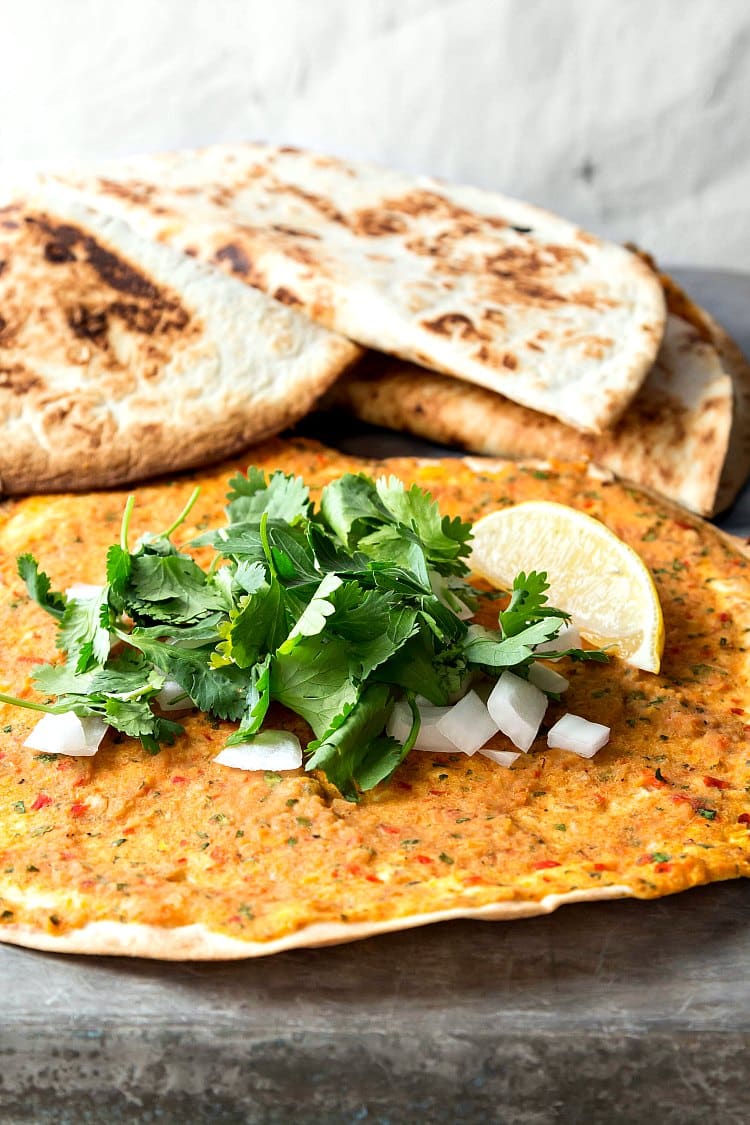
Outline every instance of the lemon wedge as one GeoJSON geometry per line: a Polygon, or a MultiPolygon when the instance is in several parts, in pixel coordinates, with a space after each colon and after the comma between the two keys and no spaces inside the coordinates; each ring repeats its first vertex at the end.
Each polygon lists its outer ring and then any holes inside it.
{"type": "Polygon", "coordinates": [[[638,554],[604,526],[601,522],[572,508],[554,502],[530,501],[491,513],[474,523],[470,565],[473,571],[499,587],[509,589],[517,572],[547,571],[549,603],[570,613],[582,636],[596,646],[606,648],[636,668],[658,673],[664,645],[664,626],[661,606],[650,572],[638,554]]]}

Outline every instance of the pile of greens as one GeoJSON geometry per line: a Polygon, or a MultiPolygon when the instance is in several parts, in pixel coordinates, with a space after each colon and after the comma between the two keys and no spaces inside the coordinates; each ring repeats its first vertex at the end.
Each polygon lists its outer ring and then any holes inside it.
{"type": "MultiPolygon", "coordinates": [[[[326,486],[316,509],[301,478],[275,472],[269,477],[254,467],[230,480],[226,527],[203,534],[187,546],[213,548],[216,556],[206,570],[171,540],[196,501],[197,490],[172,526],[160,534],[143,536],[131,551],[127,543],[133,498],[126,505],[120,541],[107,551],[105,588],[88,596],[68,597],[52,590],[50,580],[30,554],[19,557],[18,568],[32,598],[59,621],[58,644],[66,660],[34,669],[35,686],[58,701],[42,704],[0,695],[0,700],[48,712],[97,716],[153,753],[183,732],[180,724],[154,710],[154,700],[167,681],[176,682],[203,713],[239,724],[227,745],[249,743],[261,728],[270,703],[275,700],[306,720],[316,736],[307,746],[306,769],[320,769],[350,800],[389,777],[412,747],[420,729],[416,695],[442,706],[461,697],[471,676],[480,673],[495,677],[507,667],[524,676],[536,645],[557,635],[568,615],[546,605],[546,575],[519,573],[497,631],[466,623],[467,612],[476,607],[476,592],[465,582],[471,525],[442,515],[430,494],[414,486],[407,490],[399,480],[348,474],[326,486]],[[406,698],[411,704],[414,724],[403,745],[383,732],[395,701],[406,698]]],[[[602,653],[566,650],[575,659],[603,659],[602,653]]]]}

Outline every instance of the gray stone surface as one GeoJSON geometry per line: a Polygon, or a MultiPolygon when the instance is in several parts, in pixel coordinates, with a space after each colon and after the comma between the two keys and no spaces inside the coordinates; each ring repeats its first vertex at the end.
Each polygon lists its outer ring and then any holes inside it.
{"type": "MultiPolygon", "coordinates": [[[[746,1089],[750,1057],[750,904],[747,883],[733,881],[650,903],[629,901],[568,907],[549,917],[509,923],[450,923],[325,950],[298,950],[263,961],[223,965],[176,965],[103,958],[61,957],[0,945],[0,1122],[4,1125],[142,1122],[297,1123],[505,1122],[515,1125],[580,1122],[743,1123],[750,1119],[746,1089]]],[[[681,277],[748,345],[750,277],[687,271],[681,277]]],[[[750,495],[724,521],[750,531],[750,495]]]]}

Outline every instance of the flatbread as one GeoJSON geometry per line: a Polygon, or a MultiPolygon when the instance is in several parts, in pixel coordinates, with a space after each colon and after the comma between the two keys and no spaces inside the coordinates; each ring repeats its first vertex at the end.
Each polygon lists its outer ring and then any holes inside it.
{"type": "Polygon", "coordinates": [[[613,428],[599,436],[581,434],[560,422],[486,390],[371,352],[332,387],[325,400],[328,407],[345,409],[370,423],[412,433],[429,440],[485,454],[517,458],[531,457],[586,458],[620,475],[653,489],[707,517],[731,503],[750,472],[750,368],[735,344],[710,316],[692,302],[669,278],[662,274],[669,312],[665,334],[655,365],[628,410],[613,428]]]}
{"type": "MultiPolygon", "coordinates": [[[[520,500],[544,498],[572,504],[599,518],[638,550],[652,569],[663,605],[667,635],[663,669],[657,677],[620,664],[572,666],[565,707],[612,726],[611,742],[590,761],[547,747],[543,738],[508,771],[479,756],[412,753],[394,777],[354,805],[344,801],[318,774],[246,774],[213,763],[230,727],[193,714],[179,742],[152,758],[132,741],[107,739],[95,758],[50,760],[22,747],[35,716],[3,707],[0,724],[0,941],[78,953],[112,953],[176,959],[250,957],[301,946],[343,941],[456,917],[508,919],[549,912],[563,903],[627,896],[654,898],[706,882],[750,874],[750,767],[747,756],[750,596],[750,562],[720,532],[683,510],[630,486],[598,481],[581,464],[546,467],[486,460],[361,462],[309,442],[273,442],[255,450],[255,464],[301,474],[316,489],[345,471],[392,472],[431,490],[446,511],[471,517],[520,500]]],[[[13,562],[18,551],[31,550],[47,561],[56,585],[102,581],[105,551],[124,502],[123,492],[6,501],[0,513],[0,623],[5,641],[0,652],[0,680],[5,690],[30,695],[30,667],[54,654],[54,621],[22,597],[13,562]]],[[[204,490],[183,535],[220,520],[228,475],[236,465],[138,491],[131,535],[168,523],[198,480],[204,490]]],[[[271,719],[304,733],[300,720],[279,711],[271,719]]],[[[485,600],[480,618],[489,623],[498,603],[485,600]]]]}
{"type": "Polygon", "coordinates": [[[3,429],[0,482],[5,493],[87,488],[124,482],[217,460],[300,419],[337,375],[361,353],[357,347],[274,300],[175,250],[138,237],[121,221],[87,208],[60,191],[49,190],[31,202],[14,202],[0,210],[0,419],[3,429]]]}
{"type": "Polygon", "coordinates": [[[664,328],[664,301],[657,279],[647,264],[623,248],[602,241],[555,215],[498,194],[269,145],[237,144],[111,163],[62,177],[108,209],[127,218],[139,230],[213,262],[281,300],[303,307],[310,317],[361,343],[486,387],[581,430],[596,432],[613,423],[631,400],[655,359],[664,328]]]}

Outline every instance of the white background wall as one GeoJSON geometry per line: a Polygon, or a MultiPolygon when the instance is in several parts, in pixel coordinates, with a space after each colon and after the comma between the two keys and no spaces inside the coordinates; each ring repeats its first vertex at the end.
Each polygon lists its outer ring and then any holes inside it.
{"type": "Polygon", "coordinates": [[[0,153],[4,158],[43,161],[112,155],[243,138],[285,141],[504,190],[560,211],[602,234],[638,241],[668,262],[750,268],[750,0],[116,0],[0,0],[0,153]]]}

